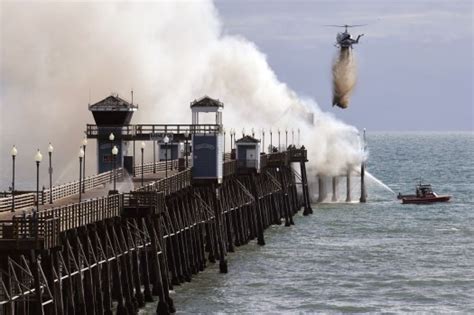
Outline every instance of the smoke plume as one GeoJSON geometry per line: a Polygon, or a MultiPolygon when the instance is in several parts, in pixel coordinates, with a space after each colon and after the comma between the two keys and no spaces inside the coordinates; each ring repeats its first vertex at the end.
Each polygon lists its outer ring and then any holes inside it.
{"type": "Polygon", "coordinates": [[[335,105],[342,108],[347,108],[349,104],[350,97],[356,83],[356,64],[354,56],[351,48],[341,48],[339,54],[334,60],[332,69],[333,79],[333,106],[335,105]]]}
{"type": "MultiPolygon", "coordinates": [[[[94,122],[86,104],[97,102],[114,92],[127,99],[132,88],[138,108],[132,123],[191,123],[189,102],[206,94],[225,103],[223,118],[226,129],[245,127],[248,133],[253,126],[259,135],[260,128],[266,128],[266,145],[270,144],[269,129],[273,129],[273,145],[277,143],[276,128],[301,130],[300,142],[308,148],[312,173],[342,174],[348,166],[358,164],[362,158],[359,148],[356,129],[321,111],[315,101],[300,97],[284,83],[280,82],[255,44],[239,36],[223,35],[219,14],[211,1],[192,2],[160,1],[138,3],[84,2],[1,2],[0,19],[1,56],[0,60],[1,90],[0,158],[2,189],[8,188],[11,169],[10,147],[15,144],[18,148],[17,165],[17,188],[22,189],[34,182],[35,166],[33,158],[36,148],[40,148],[46,159],[48,142],[51,141],[55,148],[53,156],[54,180],[58,183],[77,178],[78,169],[77,154],[86,124],[94,122]]],[[[96,172],[96,143],[90,140],[86,154],[88,175],[96,172]]],[[[41,177],[46,185],[47,161],[41,164],[41,177]]]]}

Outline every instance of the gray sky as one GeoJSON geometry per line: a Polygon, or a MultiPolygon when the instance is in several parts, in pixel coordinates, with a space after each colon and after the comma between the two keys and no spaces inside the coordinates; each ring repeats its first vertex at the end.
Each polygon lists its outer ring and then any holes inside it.
{"type": "Polygon", "coordinates": [[[473,1],[242,1],[228,1],[220,0],[216,2],[225,32],[229,34],[239,34],[252,41],[267,55],[268,61],[281,81],[285,82],[300,94],[314,98],[323,110],[333,112],[343,120],[360,128],[365,127],[372,130],[425,130],[429,131],[474,130],[473,79],[473,1]],[[358,62],[358,84],[348,109],[331,108],[331,79],[330,72],[332,59],[337,50],[333,45],[338,29],[322,26],[326,24],[347,24],[370,24],[350,31],[355,35],[365,33],[355,51],[358,62]]]}
{"type": "MultiPolygon", "coordinates": [[[[189,122],[189,100],[209,92],[226,101],[226,119],[246,117],[247,121],[234,123],[263,124],[277,120],[270,118],[294,100],[268,69],[261,55],[254,50],[252,45],[228,36],[220,36],[219,20],[225,34],[239,35],[256,44],[278,77],[301,96],[315,99],[323,110],[333,113],[347,123],[370,131],[457,130],[473,130],[473,5],[471,1],[301,1],[231,1],[217,0],[215,17],[212,2],[199,3],[188,1],[113,3],[95,1],[83,2],[0,1],[0,152],[0,186],[6,187],[10,177],[10,148],[15,144],[20,151],[17,162],[19,188],[30,183],[35,170],[33,159],[37,147],[45,154],[49,140],[55,145],[56,181],[63,182],[75,177],[77,170],[77,152],[85,124],[93,121],[87,108],[89,92],[93,103],[115,91],[126,97],[133,87],[140,110],[134,117],[135,123],[171,122],[178,117],[189,122]],[[338,50],[333,46],[338,28],[323,27],[323,24],[370,24],[353,30],[353,34],[366,33],[359,45],[355,46],[359,67],[359,82],[349,108],[345,110],[331,107],[331,62],[338,50]]],[[[317,130],[315,134],[330,147],[336,145],[331,136],[317,130]]],[[[87,149],[88,161],[95,161],[95,150],[87,149]]],[[[42,172],[46,173],[47,163],[42,163],[42,172]]],[[[331,160],[322,152],[322,161],[331,160]]]]}

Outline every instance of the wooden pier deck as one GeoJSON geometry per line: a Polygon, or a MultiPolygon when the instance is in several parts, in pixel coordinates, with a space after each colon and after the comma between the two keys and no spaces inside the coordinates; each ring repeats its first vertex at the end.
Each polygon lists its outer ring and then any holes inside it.
{"type": "Polygon", "coordinates": [[[135,314],[147,302],[157,301],[157,314],[172,314],[176,309],[169,293],[173,286],[189,281],[208,264],[218,262],[222,273],[228,272],[226,254],[254,239],[261,245],[265,245],[264,230],[273,224],[293,225],[293,214],[304,207],[304,214],[311,213],[306,175],[306,149],[295,148],[289,151],[262,155],[260,172],[241,171],[235,160],[226,160],[223,166],[224,174],[223,183],[202,184],[193,182],[191,169],[178,170],[176,161],[165,179],[161,163],[156,174],[150,173],[150,163],[144,170],[145,186],[141,185],[140,165],[134,168],[135,178],[127,180],[123,170],[119,170],[118,194],[109,195],[111,173],[103,173],[86,179],[82,202],[78,202],[79,183],[75,182],[41,192],[39,212],[24,211],[34,209],[34,196],[17,196],[22,207],[14,213],[9,212],[9,200],[0,199],[0,250],[0,314],[135,314]],[[299,163],[301,190],[298,194],[294,168],[299,163]],[[43,204],[49,197],[53,193],[53,204],[43,204]]]}

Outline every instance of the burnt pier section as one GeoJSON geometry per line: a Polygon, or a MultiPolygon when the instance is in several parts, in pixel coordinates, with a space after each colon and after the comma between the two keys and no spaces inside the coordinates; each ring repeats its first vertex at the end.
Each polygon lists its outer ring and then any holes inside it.
{"type": "MultiPolygon", "coordinates": [[[[216,263],[222,273],[232,272],[232,266],[228,265],[226,257],[238,247],[254,240],[260,245],[265,245],[264,230],[274,224],[294,225],[293,217],[302,208],[307,215],[311,213],[306,173],[307,154],[304,147],[289,146],[284,152],[261,153],[259,140],[247,135],[237,141],[232,154],[226,154],[221,146],[223,132],[220,112],[224,105],[210,98],[204,98],[191,105],[194,121],[201,112],[216,114],[216,125],[200,125],[197,120],[190,125],[128,125],[87,125],[87,137],[98,140],[99,169],[109,169],[108,135],[113,131],[121,152],[118,170],[108,171],[87,179],[85,191],[92,191],[118,174],[120,179],[130,175],[135,183],[134,190],[109,194],[105,188],[103,196],[49,207],[42,206],[39,211],[13,215],[0,221],[0,314],[137,314],[139,308],[150,302],[157,302],[156,314],[172,314],[180,305],[175,306],[169,292],[175,286],[188,282],[208,265],[216,263]],[[135,158],[126,147],[136,140],[156,141],[165,146],[164,159],[145,165],[135,164],[135,158]],[[185,143],[183,152],[168,159],[170,143],[185,143]],[[158,178],[141,183],[142,172],[147,175],[159,173],[158,178]]],[[[41,204],[53,194],[58,201],[67,198],[68,190],[64,185],[42,193],[41,204]]]]}

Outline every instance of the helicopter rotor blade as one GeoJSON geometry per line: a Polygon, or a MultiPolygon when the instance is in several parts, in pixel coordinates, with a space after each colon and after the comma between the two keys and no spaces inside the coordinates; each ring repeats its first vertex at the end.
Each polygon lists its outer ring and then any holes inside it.
{"type": "Polygon", "coordinates": [[[357,24],[353,25],[344,25],[347,27],[359,27],[369,25],[367,24],[357,24]]]}
{"type": "Polygon", "coordinates": [[[354,27],[359,27],[369,25],[367,24],[356,24],[352,25],[324,25],[322,26],[333,27],[343,27],[347,28],[354,27]]]}

